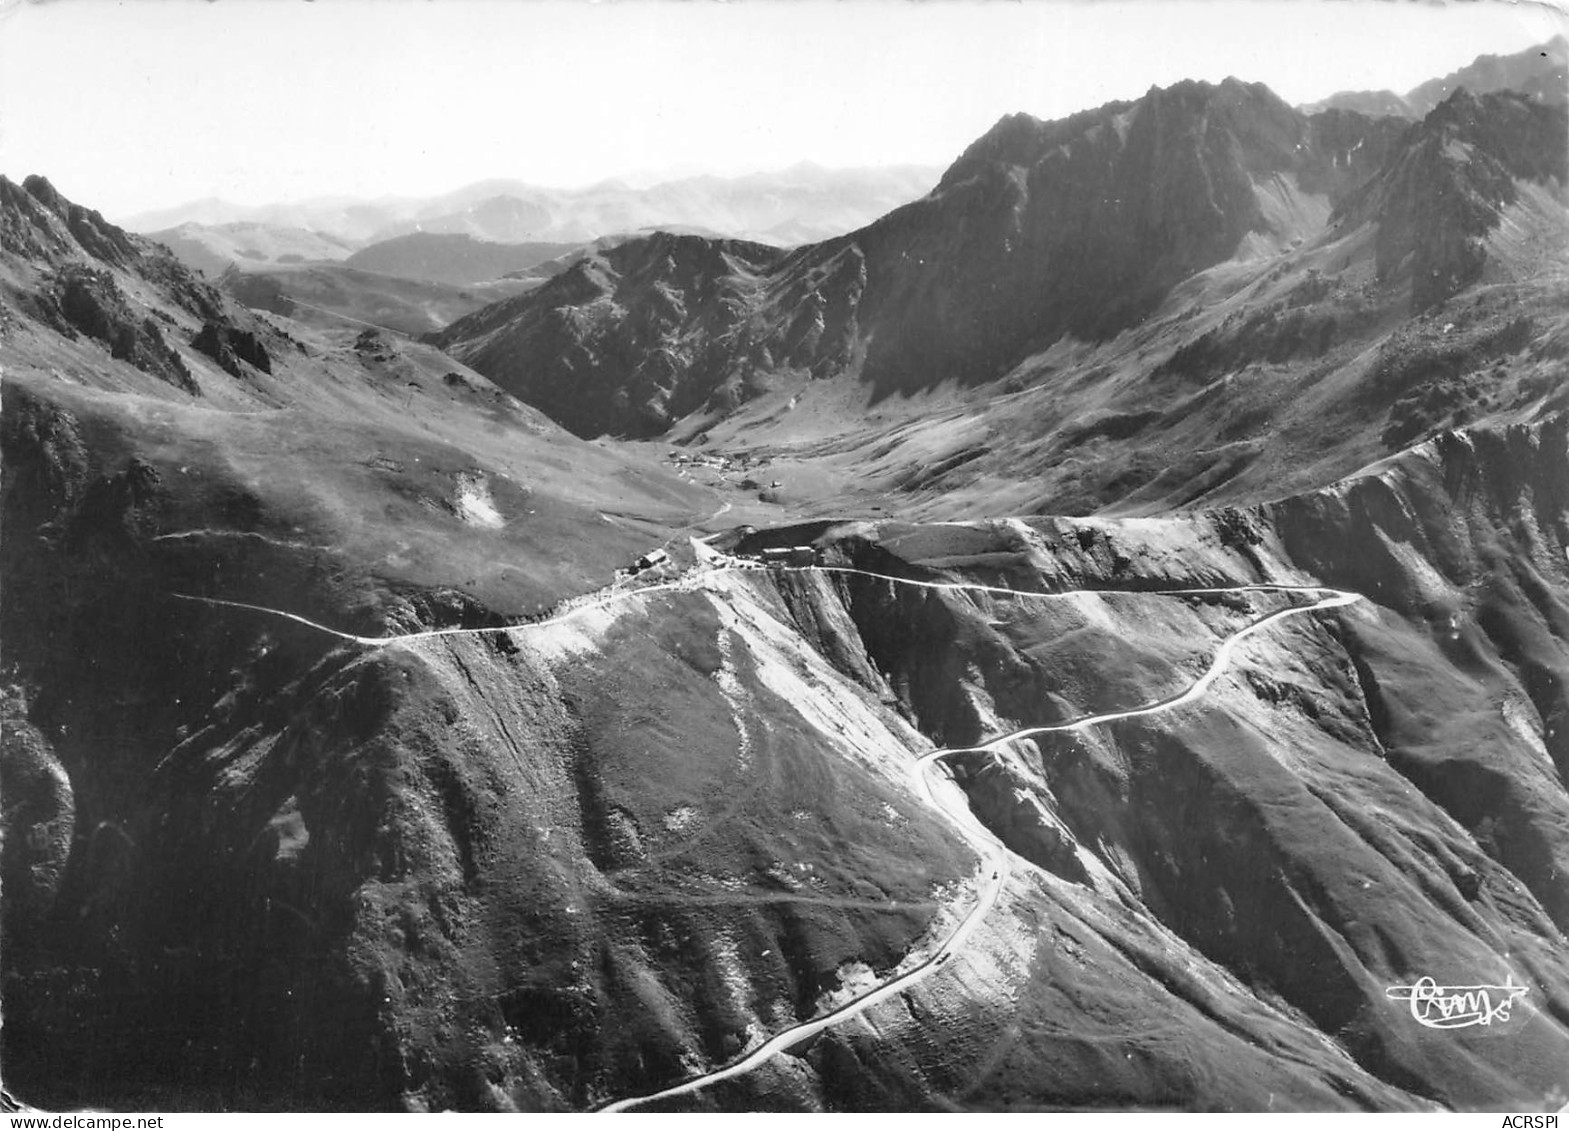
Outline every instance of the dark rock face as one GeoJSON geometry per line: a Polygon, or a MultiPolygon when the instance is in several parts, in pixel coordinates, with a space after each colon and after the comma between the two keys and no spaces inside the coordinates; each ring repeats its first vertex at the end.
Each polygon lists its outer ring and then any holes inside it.
{"type": "Polygon", "coordinates": [[[1382,169],[1391,155],[1405,140],[1413,125],[1400,118],[1383,118],[1346,109],[1329,109],[1310,116],[1307,120],[1311,141],[1298,179],[1304,191],[1325,193],[1333,207],[1337,207],[1382,169]]]}
{"type": "Polygon", "coordinates": [[[161,327],[151,316],[136,319],[110,274],[89,268],[67,267],[57,276],[53,296],[40,302],[43,316],[69,337],[79,333],[102,343],[115,359],[122,360],[189,393],[200,396],[200,388],[182,359],[165,341],[161,327]]]}
{"type": "Polygon", "coordinates": [[[1490,94],[1477,98],[1460,89],[1413,129],[1383,173],[1344,203],[1333,220],[1377,223],[1377,269],[1381,279],[1410,278],[1413,311],[1421,311],[1452,296],[1479,278],[1487,258],[1481,241],[1498,223],[1501,210],[1517,198],[1516,180],[1563,183],[1569,176],[1566,136],[1569,126],[1563,107],[1548,106],[1514,94],[1490,94]]]}
{"type": "Polygon", "coordinates": [[[220,323],[207,322],[192,341],[193,347],[210,357],[231,375],[241,378],[244,374],[239,362],[244,362],[265,373],[271,373],[271,359],[260,339],[252,332],[220,323]]]}
{"type": "Polygon", "coordinates": [[[49,208],[27,189],[0,176],[0,247],[11,254],[34,260],[46,260],[67,250],[71,244],[56,227],[49,208]]]}
{"type": "Polygon", "coordinates": [[[181,265],[168,249],[110,224],[97,212],[67,200],[42,176],[29,176],[20,187],[0,176],[0,248],[30,260],[56,266],[72,261],[89,260],[105,268],[123,270],[148,280],[166,293],[175,304],[197,317],[211,319],[223,318],[223,302],[216,292],[181,265]]]}
{"type": "Polygon", "coordinates": [[[62,197],[48,180],[40,176],[30,176],[23,181],[23,189],[41,206],[63,221],[71,236],[94,258],[112,265],[123,266],[138,257],[138,251],[127,233],[105,221],[99,213],[75,204],[62,197]]]}

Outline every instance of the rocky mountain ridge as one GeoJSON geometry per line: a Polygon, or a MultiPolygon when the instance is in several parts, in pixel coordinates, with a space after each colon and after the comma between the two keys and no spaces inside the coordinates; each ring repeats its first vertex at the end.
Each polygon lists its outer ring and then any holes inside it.
{"type": "MultiPolygon", "coordinates": [[[[161,299],[200,324],[187,343],[238,377],[271,370],[264,333],[249,312],[226,302],[215,289],[191,275],[167,248],[109,225],[100,214],[65,200],[43,177],[31,176],[19,186],[0,176],[0,248],[24,265],[24,275],[43,284],[18,295],[27,312],[68,338],[85,337],[100,344],[111,356],[184,391],[199,395],[201,389],[181,353],[166,337],[183,329],[179,320],[145,307],[136,294],[135,283],[151,286],[161,299]],[[122,285],[134,276],[132,288],[122,285]],[[241,369],[241,356],[250,368],[241,369]]],[[[13,286],[24,279],[12,276],[13,286]]]]}
{"type": "Polygon", "coordinates": [[[1543,43],[1506,56],[1485,55],[1445,77],[1428,80],[1402,95],[1389,91],[1343,91],[1320,101],[1299,107],[1304,113],[1313,114],[1328,109],[1345,109],[1375,116],[1399,116],[1418,121],[1461,88],[1478,95],[1512,89],[1535,101],[1559,105],[1569,99],[1569,40],[1560,34],[1543,43]]]}
{"type": "MultiPolygon", "coordinates": [[[[742,269],[700,283],[751,296],[710,333],[683,319],[680,288],[645,266],[626,277],[648,282],[646,295],[618,282],[613,325],[589,313],[603,291],[590,277],[638,259],[655,264],[668,254],[659,238],[618,249],[614,261],[586,262],[553,283],[447,328],[435,341],[534,403],[574,404],[572,428],[642,436],[657,434],[704,402],[719,417],[781,375],[846,376],[868,384],[873,400],[953,381],[965,385],[994,380],[1059,339],[1105,340],[1148,319],[1178,283],[1234,257],[1247,259],[1345,235],[1351,225],[1376,226],[1380,281],[1393,288],[1407,280],[1415,312],[1464,285],[1480,270],[1478,243],[1513,196],[1515,180],[1562,185],[1563,111],[1499,95],[1456,95],[1421,127],[1334,110],[1306,119],[1261,87],[1230,81],[1218,86],[1189,82],[1048,124],[1021,115],[1003,120],[956,161],[931,195],[843,238],[770,258],[756,251],[742,269]],[[1460,200],[1476,200],[1452,235],[1430,215],[1447,182],[1460,200]],[[1486,171],[1443,140],[1462,130],[1486,171]],[[535,348],[535,327],[549,321],[563,328],[544,349],[535,348]],[[656,339],[668,371],[649,371],[646,350],[656,339]],[[1453,249],[1428,245],[1436,238],[1460,241],[1453,249]]],[[[671,268],[690,275],[702,257],[724,263],[695,237],[678,246],[692,258],[671,268]]]]}
{"type": "Polygon", "coordinates": [[[1518,182],[1563,185],[1569,161],[1564,112],[1515,94],[1491,94],[1476,98],[1462,88],[1437,107],[1410,135],[1393,163],[1361,192],[1337,208],[1330,223],[1350,226],[1365,222],[1376,225],[1376,265],[1381,282],[1397,277],[1409,279],[1413,311],[1425,311],[1479,279],[1486,265],[1485,240],[1519,196],[1518,182]]]}

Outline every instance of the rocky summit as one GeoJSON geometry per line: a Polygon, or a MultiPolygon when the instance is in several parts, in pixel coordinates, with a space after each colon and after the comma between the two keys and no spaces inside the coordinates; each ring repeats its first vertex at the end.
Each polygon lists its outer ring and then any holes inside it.
{"type": "Polygon", "coordinates": [[[1569,1096],[1569,228],[1564,105],[1528,89],[1451,90],[1420,117],[1291,108],[1262,85],[1184,82],[1052,122],[1009,115],[960,154],[929,194],[845,235],[793,248],[686,232],[606,236],[520,268],[519,293],[482,303],[471,277],[516,261],[466,240],[403,237],[354,264],[282,264],[206,280],[159,243],[121,230],[36,177],[0,183],[0,603],[3,826],[0,1057],[7,1102],[66,1110],[905,1110],[1559,1111],[1569,1096]]]}

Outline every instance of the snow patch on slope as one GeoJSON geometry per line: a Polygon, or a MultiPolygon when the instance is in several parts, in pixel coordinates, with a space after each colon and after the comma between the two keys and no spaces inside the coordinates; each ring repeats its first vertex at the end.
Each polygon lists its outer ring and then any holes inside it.
{"type": "Polygon", "coordinates": [[[470,525],[491,529],[500,529],[505,523],[491,496],[488,484],[484,475],[475,472],[457,474],[458,485],[455,501],[455,507],[459,518],[470,525]]]}

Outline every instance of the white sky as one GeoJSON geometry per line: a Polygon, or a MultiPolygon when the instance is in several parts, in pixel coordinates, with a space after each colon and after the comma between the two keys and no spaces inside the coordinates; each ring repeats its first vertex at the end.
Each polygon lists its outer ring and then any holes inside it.
{"type": "Polygon", "coordinates": [[[592,3],[587,0],[130,0],[0,0],[0,171],[14,179],[41,171],[69,196],[114,217],[209,196],[251,204],[329,195],[430,195],[493,176],[564,187],[639,172],[737,174],[810,160],[829,166],[948,162],[1003,114],[1020,110],[1049,119],[1185,78],[1262,80],[1290,103],[1309,101],[1341,89],[1406,89],[1488,53],[1514,52],[1564,29],[1561,7],[1487,0],[1441,6],[1404,0],[837,0],[626,0],[592,3]]]}

